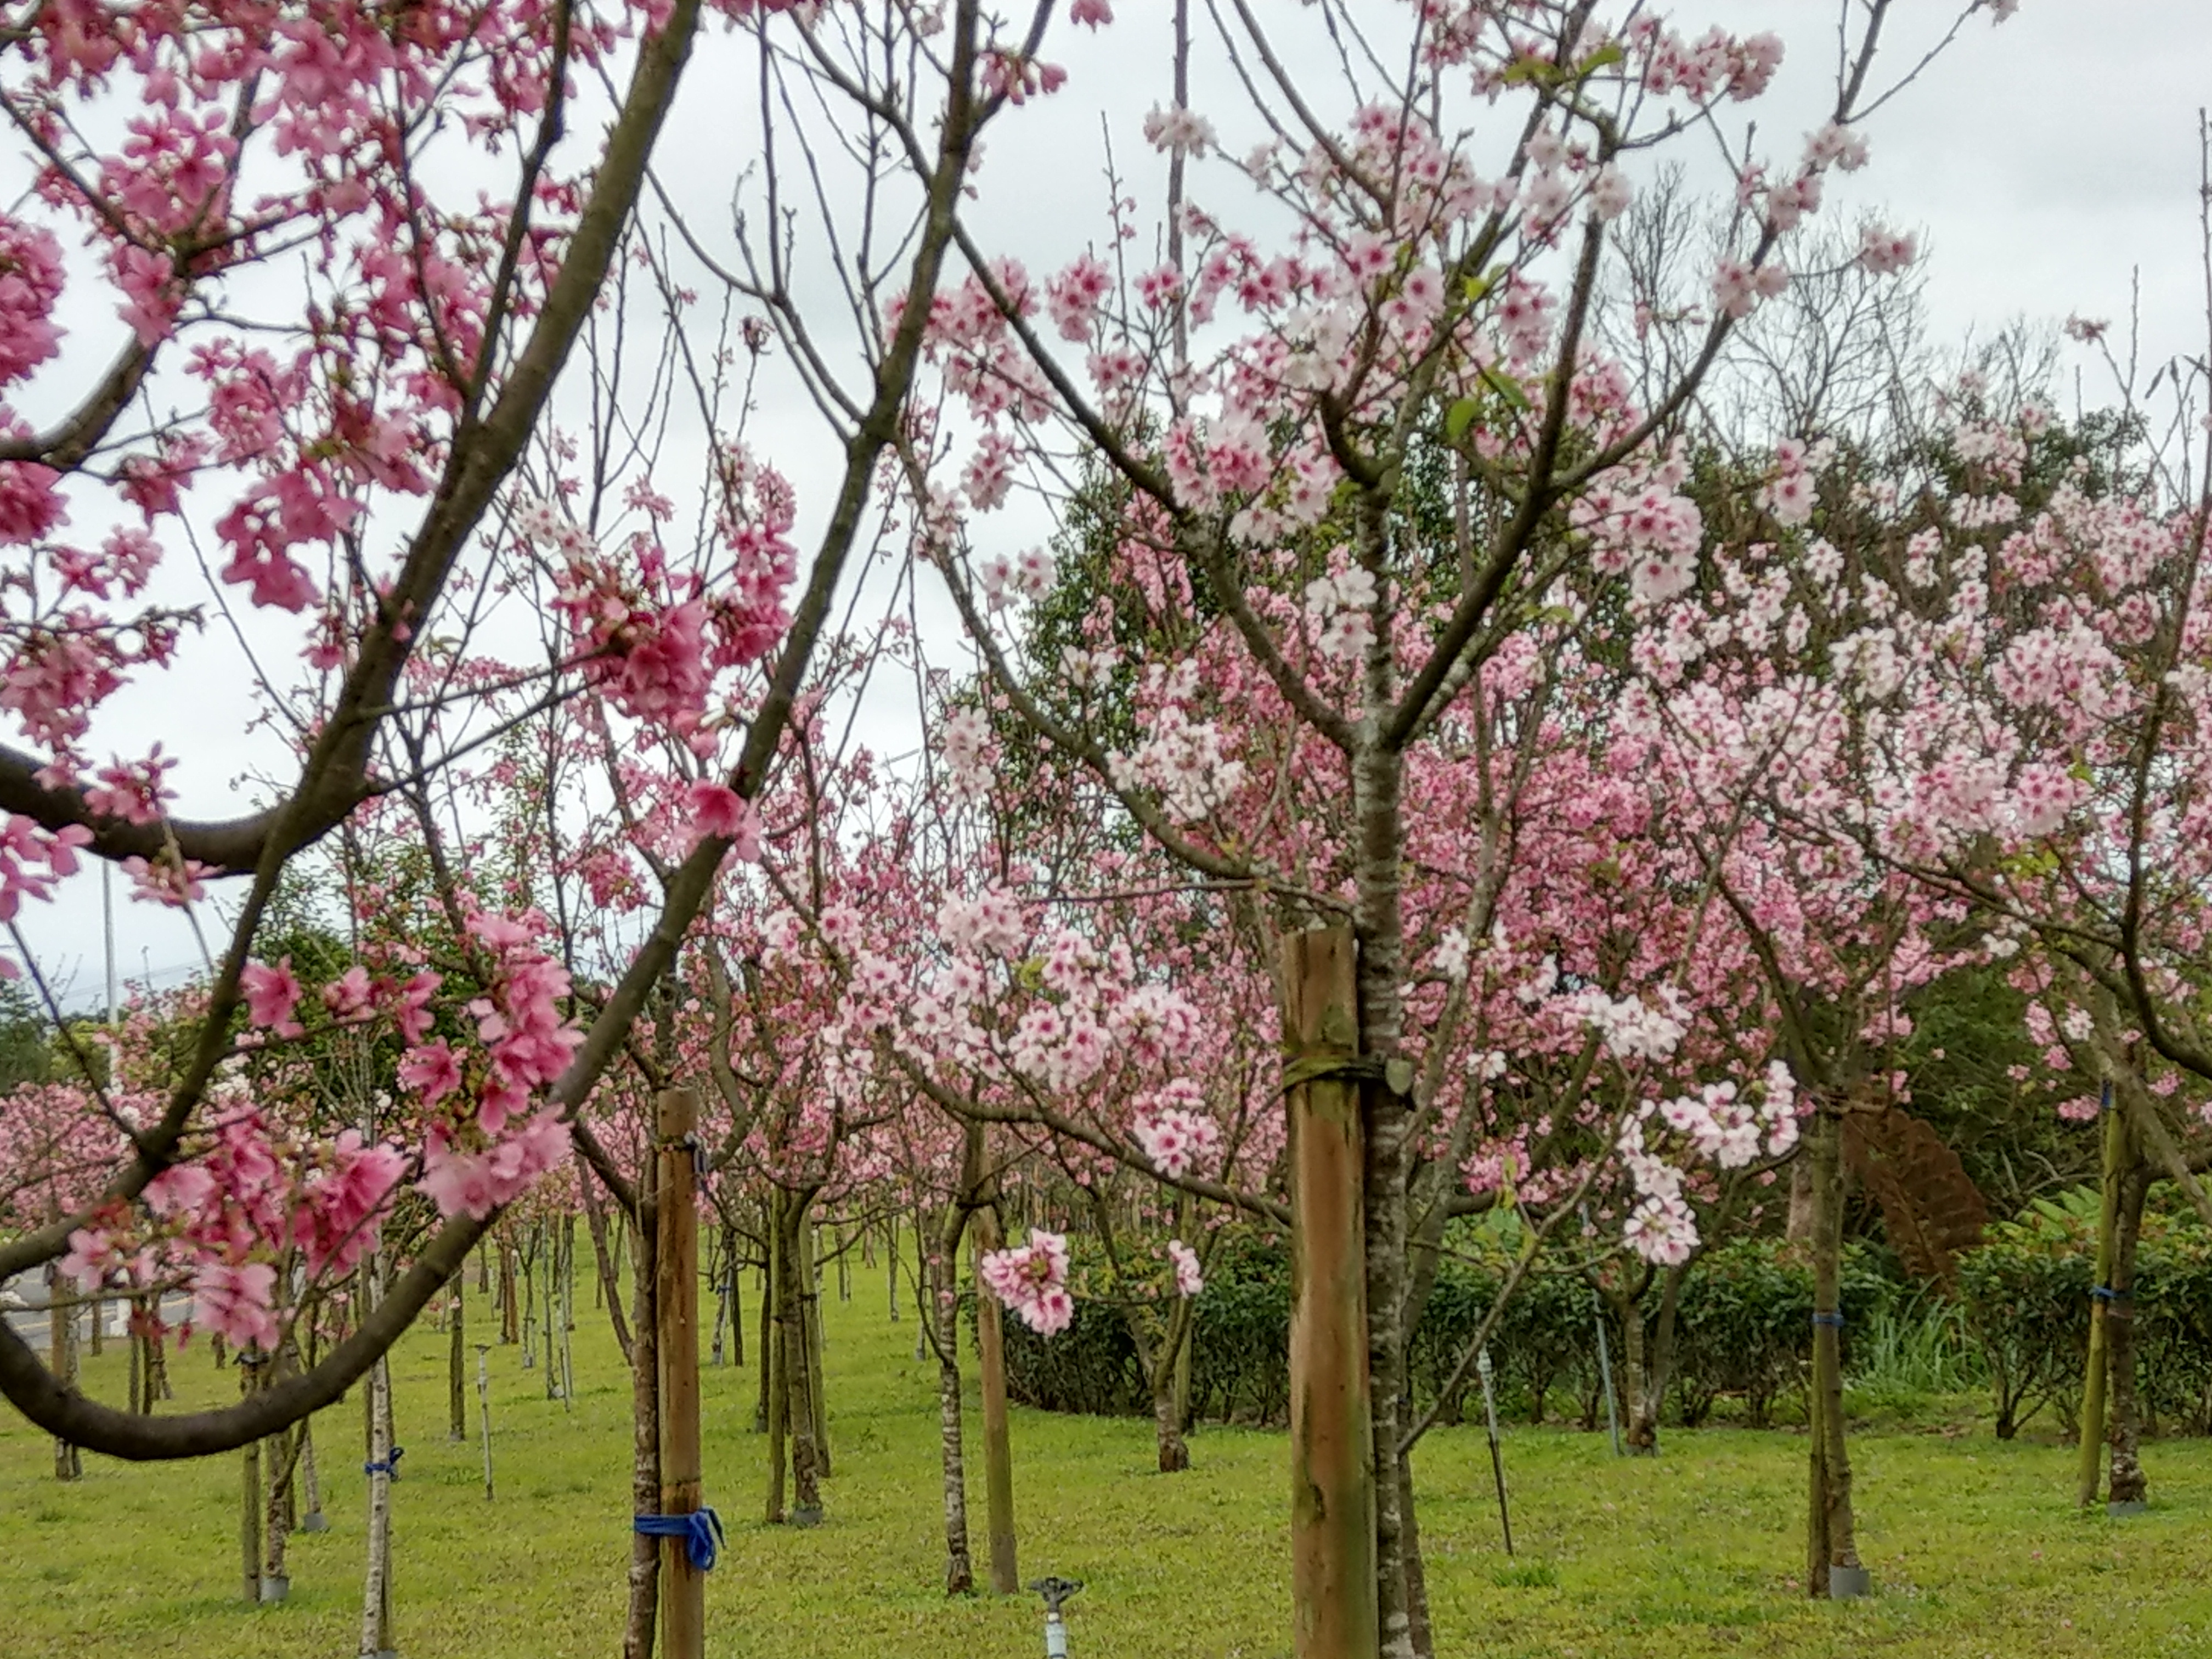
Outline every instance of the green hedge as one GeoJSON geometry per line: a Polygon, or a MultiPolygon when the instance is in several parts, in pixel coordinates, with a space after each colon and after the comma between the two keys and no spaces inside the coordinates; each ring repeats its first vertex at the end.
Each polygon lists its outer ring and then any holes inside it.
{"type": "MultiPolygon", "coordinates": [[[[1861,1242],[1847,1245],[1842,1284],[1846,1376],[1863,1406],[1906,1411],[1929,1395],[1986,1389],[1999,1434],[2007,1437],[2045,1407],[2070,1433],[2078,1397],[2094,1267],[2094,1194],[2079,1193],[1991,1228],[1987,1243],[1962,1258],[1954,1295],[1905,1279],[1887,1251],[1861,1242]]],[[[1706,1252],[1682,1285],[1669,1414],[1693,1426],[1723,1407],[1753,1426],[1802,1415],[1811,1303],[1810,1274],[1801,1249],[1771,1240],[1742,1240],[1706,1252]]],[[[1196,1310],[1192,1356],[1192,1415],[1203,1421],[1279,1424],[1288,1408],[1289,1266],[1279,1240],[1241,1230],[1221,1240],[1196,1310]]],[[[2142,1399],[2152,1431],[2212,1433],[2212,1233],[2191,1213],[2159,1212],[2146,1218],[2135,1301],[2142,1399]]],[[[1604,1316],[1618,1387],[1623,1333],[1599,1296],[1578,1277],[1533,1273],[1524,1280],[1492,1340],[1501,1412],[1519,1421],[1603,1423],[1595,1331],[1604,1316]]],[[[1096,1297],[1079,1297],[1072,1328],[1048,1341],[1007,1322],[1009,1389],[1018,1401],[1047,1409],[1109,1414],[1148,1414],[1151,1406],[1121,1310],[1096,1297]]],[[[1409,1376],[1419,1409],[1435,1402],[1499,1288],[1504,1256],[1494,1237],[1474,1230],[1455,1242],[1407,1351],[1409,1376]]],[[[1443,1403],[1443,1420],[1457,1422],[1470,1408],[1473,1372],[1443,1403]]],[[[1657,1316],[1656,1284],[1642,1306],[1648,1330],[1657,1316]]],[[[1073,1241],[1079,1274],[1087,1257],[1081,1238],[1073,1241]]]]}

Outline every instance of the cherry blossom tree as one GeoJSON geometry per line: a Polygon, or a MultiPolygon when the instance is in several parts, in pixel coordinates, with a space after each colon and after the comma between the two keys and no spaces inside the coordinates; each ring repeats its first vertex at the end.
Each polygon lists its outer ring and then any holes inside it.
{"type": "MultiPolygon", "coordinates": [[[[749,828],[863,523],[871,487],[916,366],[927,310],[888,319],[866,298],[888,283],[924,301],[934,292],[977,134],[1024,91],[1005,64],[1042,36],[1042,12],[1016,38],[963,5],[940,30],[890,6],[834,40],[739,1],[709,9],[690,0],[632,8],[524,4],[374,14],[353,7],[36,9],[7,40],[4,99],[29,197],[9,222],[6,375],[27,395],[69,369],[58,319],[65,294],[121,311],[121,347],[86,397],[42,432],[16,418],[3,470],[13,568],[1,700],[33,748],[0,754],[9,915],[94,857],[124,864],[146,895],[210,916],[208,885],[236,881],[198,1024],[90,1206],[55,1217],[0,1246],[0,1276],[63,1256],[77,1233],[104,1229],[118,1251],[151,1226],[199,1237],[208,1299],[238,1333],[264,1338],[276,1241],[318,1226],[314,1187],[349,1206],[341,1237],[372,1243],[375,1205],[398,1182],[419,1186],[447,1218],[365,1320],[314,1365],[228,1409],[151,1419],[102,1407],[57,1381],[13,1333],[0,1333],[0,1393],[58,1435],[128,1457],[189,1456],[253,1442],[337,1397],[416,1316],[511,1200],[566,1152],[574,1120],[749,828]],[[894,199],[872,192],[855,212],[909,229],[847,267],[869,323],[839,349],[792,337],[843,455],[803,582],[790,490],[711,429],[700,455],[576,451],[563,432],[569,386],[646,414],[651,397],[575,368],[617,273],[648,257],[641,218],[664,208],[654,156],[696,48],[818,77],[860,113],[929,130],[894,199]],[[580,999],[552,917],[455,893],[457,939],[482,967],[468,1007],[450,1008],[422,975],[356,969],[315,984],[259,944],[287,866],[365,811],[463,767],[507,725],[588,689],[627,726],[689,756],[655,798],[668,856],[644,927],[592,998],[580,999]],[[181,731],[149,754],[103,763],[91,745],[94,715],[123,683],[168,672],[194,610],[174,603],[163,544],[193,534],[204,508],[218,568],[203,604],[228,608],[264,666],[259,690],[287,750],[262,810],[222,821],[172,816],[168,773],[192,763],[181,731]],[[397,1036],[420,1140],[329,1138],[228,1243],[210,1235],[210,1158],[269,1159],[271,1145],[226,1113],[217,1085],[232,1056],[358,1022],[397,1036]],[[537,583],[559,626],[538,668],[496,603],[537,583]],[[903,41],[938,68],[939,105],[878,78],[903,41]],[[672,550],[661,502],[695,485],[706,506],[696,538],[672,550]],[[88,237],[93,268],[72,272],[62,234],[88,237]],[[609,482],[630,522],[602,521],[609,482]]],[[[768,317],[784,314],[803,228],[781,210],[750,294],[768,317]]]]}

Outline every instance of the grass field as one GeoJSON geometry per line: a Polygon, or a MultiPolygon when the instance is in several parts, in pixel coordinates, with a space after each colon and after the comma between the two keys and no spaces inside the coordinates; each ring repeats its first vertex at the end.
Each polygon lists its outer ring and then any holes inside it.
{"type": "MultiPolygon", "coordinates": [[[[1869,1433],[1856,1443],[1861,1546],[1879,1594],[1866,1604],[1810,1606],[1797,1593],[1804,1441],[1785,1431],[1672,1431],[1657,1461],[1613,1461],[1602,1435],[1508,1431],[1518,1559],[1502,1553],[1483,1438],[1466,1428],[1432,1434],[1418,1466],[1439,1653],[1520,1659],[1702,1655],[1998,1659],[2015,1656],[2212,1655],[2212,1589],[2204,1542],[2212,1510],[2212,1443],[2175,1441],[2148,1449],[2154,1508],[2124,1522],[2071,1509],[2069,1450],[1973,1433],[1869,1433]]],[[[706,1387],[707,1495],[730,1526],[729,1548],[708,1584],[710,1653],[787,1659],[1026,1659],[1042,1650],[1036,1598],[942,1597],[933,1370],[914,1363],[912,1323],[888,1323],[878,1295],[845,1305],[826,1297],[835,1479],[824,1527],[802,1533],[759,1524],[763,1441],[750,1434],[750,1373],[709,1370],[706,1387]]],[[[617,1648],[628,1540],[628,1381],[605,1322],[579,1297],[578,1397],[566,1412],[511,1348],[492,1351],[497,1502],[482,1498],[479,1446],[447,1442],[443,1336],[418,1330],[395,1364],[404,1475],[396,1489],[397,1634],[405,1659],[607,1659],[617,1648]]],[[[331,1531],[292,1541],[292,1600],[263,1609],[238,1599],[236,1459],[141,1468],[89,1456],[80,1484],[52,1480],[50,1443],[0,1407],[0,1659],[290,1659],[356,1653],[365,1504],[357,1405],[349,1401],[318,1425],[331,1531]]],[[[1060,1419],[1018,1411],[1013,1425],[1024,1577],[1055,1572],[1086,1582],[1069,1619],[1075,1659],[1287,1655],[1285,1440],[1267,1431],[1202,1431],[1187,1475],[1152,1474],[1150,1423],[1060,1419]]],[[[235,1389],[198,1343],[172,1364],[181,1403],[220,1403],[235,1389]]],[[[87,1365],[96,1394],[123,1397],[120,1345],[87,1365]]]]}

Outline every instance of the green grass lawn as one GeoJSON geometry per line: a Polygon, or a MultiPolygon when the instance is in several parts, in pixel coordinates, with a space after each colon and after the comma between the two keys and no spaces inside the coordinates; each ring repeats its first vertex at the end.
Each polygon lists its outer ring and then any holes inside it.
{"type": "MultiPolygon", "coordinates": [[[[2212,1513],[2212,1443],[2167,1442],[2149,1448],[2153,1512],[2118,1523],[2071,1508],[2069,1449],[1972,1434],[1883,1432],[1856,1442],[1861,1547],[1879,1592],[1871,1603],[1814,1607],[1799,1595],[1804,1440],[1787,1431],[1672,1431],[1657,1461],[1613,1461],[1603,1436],[1514,1428],[1507,1436],[1518,1559],[1502,1554],[1481,1434],[1462,1428],[1432,1434],[1418,1464],[1439,1653],[1520,1659],[1708,1655],[1997,1659],[2022,1655],[2212,1655],[2205,1518],[2212,1513]]],[[[791,1659],[1026,1659],[1042,1650],[1036,1599],[943,1598],[933,1370],[913,1361],[913,1324],[887,1322],[878,1291],[861,1303],[826,1298],[835,1480],[827,1486],[828,1524],[803,1533],[759,1524],[764,1442],[750,1433],[751,1373],[710,1368],[705,1382],[708,1496],[730,1526],[729,1548],[708,1584],[710,1652],[791,1659]]],[[[612,1656],[619,1638],[628,1542],[628,1375],[588,1293],[579,1297],[579,1397],[564,1411],[511,1347],[492,1351],[498,1501],[483,1500],[478,1444],[447,1442],[443,1336],[418,1330],[395,1364],[404,1474],[396,1491],[397,1634],[406,1659],[612,1656]]],[[[348,1401],[319,1424],[330,1531],[293,1540],[289,1603],[254,1608],[238,1599],[236,1458],[149,1468],[88,1456],[81,1483],[53,1481],[49,1443],[0,1408],[0,1659],[352,1656],[356,1649],[365,1504],[358,1403],[348,1401]]],[[[1086,1582],[1070,1613],[1076,1659],[1287,1655],[1285,1443],[1279,1433],[1210,1429],[1194,1437],[1190,1473],[1155,1474],[1149,1422],[1071,1419],[1018,1410],[1013,1425],[1024,1577],[1055,1572],[1086,1582]]],[[[236,1388],[199,1342],[172,1362],[181,1404],[220,1403],[236,1388]]],[[[123,1354],[114,1346],[87,1369],[101,1398],[123,1397],[123,1354]]]]}

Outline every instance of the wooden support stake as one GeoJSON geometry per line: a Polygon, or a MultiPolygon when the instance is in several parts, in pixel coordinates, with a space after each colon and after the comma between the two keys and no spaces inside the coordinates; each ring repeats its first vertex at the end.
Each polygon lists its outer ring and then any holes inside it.
{"type": "Polygon", "coordinates": [[[1285,1053],[1291,1074],[1288,1091],[1293,1238],[1290,1355],[1294,1644],[1296,1659],[1376,1659],[1380,1638],[1376,1565],[1373,1436],[1365,1291],[1363,1133],[1358,1083],[1340,1069],[1358,1057],[1354,940],[1350,928],[1333,926],[1286,938],[1285,1053]]]}
{"type": "MultiPolygon", "coordinates": [[[[690,1089],[669,1089],[658,1095],[656,1116],[659,1152],[656,1277],[662,1514],[690,1514],[702,1506],[702,1488],[697,1312],[698,1248],[695,1162],[697,1097],[690,1089]]],[[[662,1659],[704,1659],[703,1574],[692,1564],[684,1539],[666,1539],[661,1565],[662,1659]]]]}

